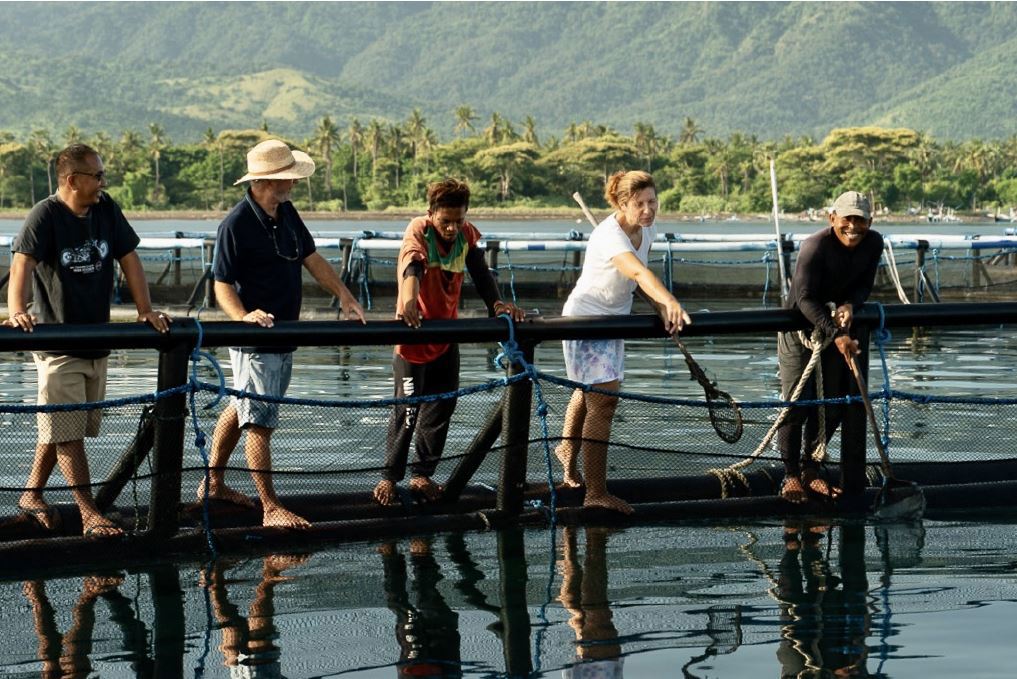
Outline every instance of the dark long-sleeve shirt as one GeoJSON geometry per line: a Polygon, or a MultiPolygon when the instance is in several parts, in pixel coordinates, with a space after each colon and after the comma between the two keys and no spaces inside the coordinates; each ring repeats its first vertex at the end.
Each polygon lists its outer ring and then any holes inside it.
{"type": "Polygon", "coordinates": [[[787,302],[788,308],[797,309],[816,327],[820,328],[828,336],[836,335],[837,328],[826,305],[829,301],[838,306],[850,303],[856,309],[867,301],[872,289],[877,269],[883,250],[883,238],[878,232],[870,231],[855,248],[849,249],[838,240],[832,226],[810,236],[801,244],[787,302]]]}

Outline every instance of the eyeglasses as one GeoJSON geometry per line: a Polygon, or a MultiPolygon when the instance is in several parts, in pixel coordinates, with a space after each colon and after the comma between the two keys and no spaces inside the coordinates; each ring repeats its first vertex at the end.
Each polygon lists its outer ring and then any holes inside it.
{"type": "Polygon", "coordinates": [[[105,180],[106,176],[105,171],[100,171],[95,173],[80,171],[76,171],[71,174],[83,175],[93,177],[97,182],[101,183],[105,180]]]}

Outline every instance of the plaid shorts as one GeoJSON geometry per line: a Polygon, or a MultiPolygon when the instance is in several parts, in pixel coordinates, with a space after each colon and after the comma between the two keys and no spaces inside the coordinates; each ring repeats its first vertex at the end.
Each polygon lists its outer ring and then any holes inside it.
{"type": "MultiPolygon", "coordinates": [[[[285,395],[291,379],[293,360],[293,353],[263,353],[231,348],[229,349],[235,389],[257,395],[281,398],[285,395]]],[[[239,424],[241,428],[248,424],[252,424],[269,429],[277,429],[279,404],[260,400],[233,397],[232,402],[237,411],[239,424]]]]}

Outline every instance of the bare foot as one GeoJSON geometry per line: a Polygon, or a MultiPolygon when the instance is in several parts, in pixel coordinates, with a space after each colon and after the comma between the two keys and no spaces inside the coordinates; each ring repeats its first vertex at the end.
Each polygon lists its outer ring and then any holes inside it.
{"type": "Polygon", "coordinates": [[[100,514],[82,515],[83,536],[90,539],[100,539],[120,537],[124,535],[124,531],[113,523],[108,519],[100,514]]]}
{"type": "Polygon", "coordinates": [[[263,576],[268,580],[275,582],[290,580],[290,576],[283,576],[282,573],[288,569],[302,565],[310,559],[310,554],[273,554],[265,557],[263,563],[263,576]]]}
{"type": "Polygon", "coordinates": [[[791,504],[801,504],[805,502],[807,498],[804,489],[800,480],[797,476],[786,476],[782,484],[780,493],[780,497],[791,504]]]}
{"type": "Polygon", "coordinates": [[[113,576],[97,576],[93,575],[85,578],[83,582],[83,588],[82,597],[92,599],[114,590],[124,582],[124,577],[119,575],[113,576]]]}
{"type": "Polygon", "coordinates": [[[588,491],[583,504],[584,507],[600,507],[619,512],[628,515],[634,514],[634,509],[627,502],[615,496],[608,493],[601,495],[590,495],[588,491]]]}
{"type": "Polygon", "coordinates": [[[822,500],[832,500],[838,498],[841,493],[841,488],[834,486],[830,486],[824,478],[814,471],[808,471],[803,474],[803,479],[807,491],[822,500]]]}
{"type": "Polygon", "coordinates": [[[442,490],[441,486],[433,482],[430,478],[422,476],[416,476],[411,479],[408,485],[411,492],[417,495],[425,502],[435,502],[441,498],[442,490]]]}
{"type": "MultiPolygon", "coordinates": [[[[224,484],[211,484],[208,496],[211,499],[227,502],[248,508],[255,508],[255,503],[252,499],[240,492],[229,487],[224,484]]],[[[197,497],[199,501],[204,501],[205,487],[205,479],[200,482],[197,492],[197,497]]]]}
{"type": "Polygon", "coordinates": [[[376,502],[383,506],[394,506],[399,504],[394,481],[383,479],[374,487],[373,496],[376,502]]]}
{"type": "Polygon", "coordinates": [[[268,527],[278,527],[288,529],[308,529],[312,525],[307,520],[281,506],[277,506],[270,508],[266,508],[263,517],[263,526],[268,527]]]}
{"type": "Polygon", "coordinates": [[[570,488],[580,488],[583,484],[583,479],[576,466],[576,455],[572,446],[566,442],[562,442],[554,450],[555,455],[564,468],[563,485],[570,488]]]}
{"type": "Polygon", "coordinates": [[[413,556],[423,556],[429,554],[431,550],[431,544],[429,538],[415,537],[410,540],[410,554],[413,556]]]}

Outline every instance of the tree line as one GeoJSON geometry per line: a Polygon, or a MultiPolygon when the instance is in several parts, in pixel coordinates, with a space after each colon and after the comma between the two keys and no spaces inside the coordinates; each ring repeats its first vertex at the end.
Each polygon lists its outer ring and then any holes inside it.
{"type": "MultiPolygon", "coordinates": [[[[589,121],[572,123],[558,136],[540,137],[533,117],[513,122],[496,112],[482,121],[471,106],[462,105],[452,111],[450,133],[443,141],[417,108],[403,121],[352,119],[341,125],[327,115],[316,122],[312,136],[297,140],[281,138],[315,158],[319,171],[294,192],[295,202],[303,209],[329,211],[422,207],[427,183],[446,176],[464,177],[472,184],[475,206],[537,210],[569,206],[572,193],[579,190],[597,205],[607,176],[619,169],[646,169],[655,175],[663,211],[695,214],[768,211],[770,207],[769,158],[776,159],[781,208],[790,212],[822,207],[841,191],[851,189],[869,193],[877,207],[898,211],[946,207],[961,210],[998,209],[1017,205],[1017,135],[1001,140],[937,141],[927,134],[904,128],[857,127],[833,129],[821,142],[807,136],[765,140],[737,132],[724,139],[710,137],[706,128],[687,116],[675,137],[638,122],[629,134],[589,121]]],[[[264,139],[275,137],[266,124],[247,130],[207,130],[200,141],[174,144],[160,124],[152,122],[145,131],[125,130],[115,137],[103,130],[89,135],[72,125],[56,138],[50,130],[38,129],[22,138],[0,130],[0,209],[27,208],[55,190],[54,160],[61,147],[81,141],[94,147],[105,160],[110,195],[128,210],[222,210],[239,200],[242,189],[231,184],[245,172],[247,150],[264,139]]]]}

